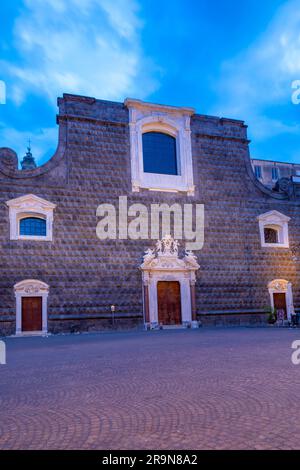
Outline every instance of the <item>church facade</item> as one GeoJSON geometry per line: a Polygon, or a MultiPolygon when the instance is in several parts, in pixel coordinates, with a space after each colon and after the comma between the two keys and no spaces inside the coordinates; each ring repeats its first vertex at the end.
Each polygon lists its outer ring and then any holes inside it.
{"type": "Polygon", "coordinates": [[[281,178],[274,189],[267,188],[255,178],[250,161],[247,127],[243,121],[196,114],[193,108],[166,106],[129,99],[122,103],[66,94],[58,100],[58,145],[54,156],[45,164],[36,168],[24,165],[22,170],[18,169],[17,155],[12,149],[0,148],[0,335],[40,334],[99,330],[114,328],[153,328],[177,326],[265,324],[266,310],[276,308],[288,322],[300,308],[299,278],[300,244],[300,183],[290,178],[281,178]]]}

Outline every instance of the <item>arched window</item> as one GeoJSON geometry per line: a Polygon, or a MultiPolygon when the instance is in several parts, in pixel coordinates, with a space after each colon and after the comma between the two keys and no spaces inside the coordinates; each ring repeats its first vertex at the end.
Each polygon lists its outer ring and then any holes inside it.
{"type": "Polygon", "coordinates": [[[178,173],[176,146],[176,139],[168,134],[157,132],[147,132],[142,135],[143,145],[143,158],[144,172],[149,173],[172,175],[177,175],[178,173]]]}
{"type": "Polygon", "coordinates": [[[126,99],[124,104],[129,109],[129,123],[132,191],[136,192],[142,190],[176,192],[185,192],[190,196],[194,195],[195,188],[193,180],[193,169],[190,120],[195,111],[191,108],[168,106],[143,102],[139,100],[126,99]]]}
{"type": "Polygon", "coordinates": [[[42,218],[34,217],[25,217],[27,218],[22,218],[20,221],[19,234],[25,236],[46,236],[46,220],[42,218]]]}
{"type": "Polygon", "coordinates": [[[6,203],[9,208],[10,234],[10,240],[21,240],[52,241],[53,239],[53,212],[56,206],[56,205],[46,200],[32,194],[28,194],[17,198],[9,200],[6,203]]]}
{"type": "Polygon", "coordinates": [[[270,227],[266,226],[268,227],[264,227],[264,239],[265,243],[279,243],[279,227],[270,227]]]}

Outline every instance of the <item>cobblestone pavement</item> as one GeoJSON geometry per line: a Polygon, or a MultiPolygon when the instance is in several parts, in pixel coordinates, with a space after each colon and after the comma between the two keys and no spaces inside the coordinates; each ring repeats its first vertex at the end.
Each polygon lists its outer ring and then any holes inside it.
{"type": "Polygon", "coordinates": [[[291,342],[300,337],[300,330],[236,328],[146,332],[113,333],[55,336],[44,338],[7,338],[7,365],[0,365],[0,449],[246,449],[300,449],[300,367],[291,363],[291,342]]]}

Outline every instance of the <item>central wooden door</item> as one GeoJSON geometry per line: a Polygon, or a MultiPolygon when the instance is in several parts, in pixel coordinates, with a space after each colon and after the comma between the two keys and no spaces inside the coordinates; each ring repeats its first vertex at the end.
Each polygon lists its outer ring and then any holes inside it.
{"type": "Polygon", "coordinates": [[[180,287],[180,283],[176,281],[159,281],[157,285],[158,305],[158,323],[166,325],[174,325],[182,323],[181,316],[181,302],[180,287]]]}
{"type": "Polygon", "coordinates": [[[285,320],[287,317],[286,298],[286,294],[284,293],[275,293],[273,294],[274,304],[274,309],[275,307],[277,311],[280,310],[284,310],[284,314],[285,320]]]}
{"type": "Polygon", "coordinates": [[[42,331],[42,297],[22,297],[22,331],[42,331]]]}

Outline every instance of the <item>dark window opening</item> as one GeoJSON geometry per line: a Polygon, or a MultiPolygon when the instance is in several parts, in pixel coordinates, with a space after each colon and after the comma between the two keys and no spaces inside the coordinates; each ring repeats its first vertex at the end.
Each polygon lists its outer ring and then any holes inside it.
{"type": "Polygon", "coordinates": [[[20,222],[20,235],[42,236],[46,236],[46,220],[44,219],[39,218],[35,217],[26,217],[28,218],[21,219],[20,222]]]}
{"type": "Polygon", "coordinates": [[[176,148],[176,139],[170,135],[158,132],[147,132],[142,135],[143,143],[143,156],[144,172],[149,173],[176,175],[178,174],[176,148]]]}
{"type": "Polygon", "coordinates": [[[268,227],[264,228],[264,235],[265,243],[277,243],[279,242],[278,237],[278,230],[271,228],[266,228],[268,227]]]}
{"type": "Polygon", "coordinates": [[[277,167],[273,167],[272,170],[272,179],[273,181],[277,181],[279,178],[278,168],[277,167]]]}
{"type": "Polygon", "coordinates": [[[254,169],[256,178],[261,179],[262,175],[261,168],[261,166],[255,166],[254,169]]]}

